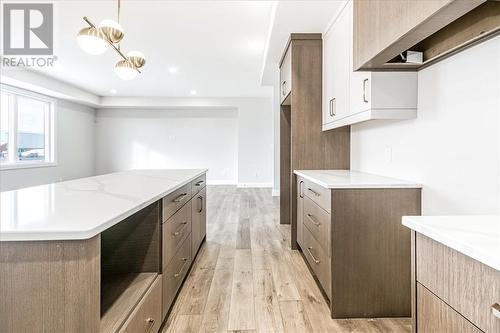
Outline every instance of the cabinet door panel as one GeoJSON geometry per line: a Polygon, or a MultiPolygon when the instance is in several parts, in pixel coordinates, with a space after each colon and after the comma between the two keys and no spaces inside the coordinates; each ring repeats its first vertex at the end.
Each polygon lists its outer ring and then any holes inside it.
{"type": "Polygon", "coordinates": [[[349,91],[350,69],[350,38],[349,34],[351,21],[348,8],[346,7],[340,15],[338,20],[332,28],[331,32],[332,36],[333,50],[331,58],[332,62],[332,73],[325,73],[332,76],[332,98],[333,120],[338,120],[349,114],[349,91]]]}
{"type": "Polygon", "coordinates": [[[389,1],[385,0],[354,0],[354,59],[354,69],[380,67],[380,65],[389,60],[400,52],[416,44],[434,32],[445,26],[447,22],[464,14],[483,1],[469,0],[465,1],[445,0],[429,0],[421,1],[393,0],[389,1]],[[454,8],[443,14],[442,10],[452,6],[455,1],[454,8]],[[383,59],[374,59],[378,54],[383,54],[383,59]],[[399,44],[398,48],[390,47],[395,44],[399,44]],[[433,19],[438,22],[428,23],[433,19]],[[411,33],[415,29],[419,30],[411,33]]]}
{"type": "Polygon", "coordinates": [[[291,46],[287,51],[282,63],[280,70],[280,101],[283,102],[291,91],[292,84],[291,79],[292,81],[291,65],[292,67],[291,60],[291,46]]]}
{"type": "Polygon", "coordinates": [[[331,122],[334,120],[332,112],[332,101],[334,93],[332,89],[333,63],[334,44],[335,42],[333,38],[334,34],[331,31],[323,36],[323,91],[322,114],[322,124],[326,124],[331,122]]]}

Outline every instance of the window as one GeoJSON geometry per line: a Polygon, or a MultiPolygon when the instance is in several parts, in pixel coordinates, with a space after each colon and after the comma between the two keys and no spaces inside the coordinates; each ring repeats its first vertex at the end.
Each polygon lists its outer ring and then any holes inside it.
{"type": "Polygon", "coordinates": [[[55,103],[52,99],[36,94],[2,85],[0,91],[0,165],[2,169],[43,166],[47,166],[55,163],[54,117],[55,111],[55,103]]]}

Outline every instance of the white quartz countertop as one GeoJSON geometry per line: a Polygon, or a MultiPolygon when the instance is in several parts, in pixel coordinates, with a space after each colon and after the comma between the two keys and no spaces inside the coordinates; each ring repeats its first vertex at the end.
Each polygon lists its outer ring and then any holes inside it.
{"type": "Polygon", "coordinates": [[[304,178],[325,188],[332,189],[366,188],[421,188],[421,185],[413,182],[381,176],[350,170],[294,170],[295,174],[304,178]]]}
{"type": "Polygon", "coordinates": [[[484,264],[500,271],[500,216],[404,216],[402,224],[409,228],[451,248],[484,264]]]}
{"type": "Polygon", "coordinates": [[[0,211],[0,241],[59,240],[89,239],[124,219],[205,173],[207,169],[199,170],[133,170],[32,187],[11,191],[1,192],[0,211]]]}

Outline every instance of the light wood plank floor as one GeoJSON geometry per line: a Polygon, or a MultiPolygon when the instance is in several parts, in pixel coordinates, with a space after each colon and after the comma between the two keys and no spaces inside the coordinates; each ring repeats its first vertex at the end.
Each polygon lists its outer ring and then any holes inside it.
{"type": "Polygon", "coordinates": [[[290,250],[290,226],[279,224],[279,198],[272,197],[270,189],[238,189],[233,186],[210,186],[207,190],[207,240],[202,247],[178,297],[166,324],[163,332],[373,332],[411,332],[410,319],[378,319],[332,320],[329,316],[329,310],[322,295],[299,252],[290,250]]]}

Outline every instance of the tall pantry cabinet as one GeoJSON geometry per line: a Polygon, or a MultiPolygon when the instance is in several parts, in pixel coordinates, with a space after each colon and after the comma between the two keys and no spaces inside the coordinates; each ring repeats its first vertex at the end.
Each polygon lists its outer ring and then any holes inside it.
{"type": "Polygon", "coordinates": [[[293,170],[310,169],[350,169],[350,127],[344,127],[326,132],[322,132],[322,56],[323,52],[321,34],[291,34],[280,63],[281,92],[280,129],[280,224],[291,224],[292,234],[291,244],[293,249],[297,248],[296,236],[297,232],[297,185],[293,170]]]}

